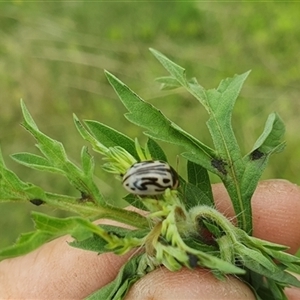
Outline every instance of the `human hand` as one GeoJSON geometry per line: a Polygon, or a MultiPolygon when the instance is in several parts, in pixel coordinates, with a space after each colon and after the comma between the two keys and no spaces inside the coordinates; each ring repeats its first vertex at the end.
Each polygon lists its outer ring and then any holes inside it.
{"type": "MultiPolygon", "coordinates": [[[[131,255],[118,256],[111,253],[98,255],[94,252],[85,251],[71,247],[66,242],[73,240],[69,237],[62,237],[42,246],[29,254],[19,257],[5,260],[0,263],[0,299],[82,299],[113,280],[121,267],[131,255]]],[[[209,270],[198,268],[194,270],[183,269],[177,272],[171,272],[161,267],[143,277],[132,287],[125,300],[142,299],[182,299],[189,300],[196,299],[201,300],[218,299],[227,300],[240,299],[245,300],[255,299],[250,289],[234,276],[228,276],[224,282],[216,279],[209,270]]],[[[300,246],[300,187],[283,180],[261,181],[252,199],[253,217],[253,235],[266,240],[289,246],[289,253],[295,253],[300,246]]],[[[218,210],[230,218],[234,216],[233,209],[227,193],[222,184],[213,185],[213,192],[218,210]]],[[[300,289],[291,288],[286,290],[286,294],[289,300],[300,299],[300,289]]],[[[102,220],[101,223],[110,224],[116,224],[116,222],[102,220]]]]}

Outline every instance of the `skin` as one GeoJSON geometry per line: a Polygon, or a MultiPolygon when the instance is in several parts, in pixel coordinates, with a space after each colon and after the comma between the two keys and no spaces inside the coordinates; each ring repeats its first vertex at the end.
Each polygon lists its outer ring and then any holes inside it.
{"type": "MultiPolygon", "coordinates": [[[[98,255],[93,252],[84,251],[68,246],[67,242],[71,241],[71,237],[62,237],[46,244],[34,251],[24,256],[5,260],[0,263],[0,293],[1,299],[82,299],[114,279],[119,269],[132,253],[121,257],[113,254],[98,255]]],[[[187,299],[210,300],[214,299],[231,300],[238,299],[245,300],[255,299],[249,288],[233,276],[228,276],[225,281],[216,280],[209,270],[198,268],[192,271],[185,268],[177,272],[171,272],[162,267],[141,278],[129,291],[126,300],[134,300],[147,299],[156,300],[187,299]]],[[[290,253],[295,253],[300,246],[300,188],[292,183],[281,180],[269,180],[260,183],[252,199],[254,230],[254,236],[278,243],[288,245],[290,253]]],[[[213,190],[217,209],[230,218],[234,217],[233,209],[223,185],[218,184],[213,186],[213,190]]],[[[290,288],[285,291],[289,300],[300,299],[300,289],[290,288]]],[[[100,223],[113,224],[117,223],[103,220],[100,223]]]]}

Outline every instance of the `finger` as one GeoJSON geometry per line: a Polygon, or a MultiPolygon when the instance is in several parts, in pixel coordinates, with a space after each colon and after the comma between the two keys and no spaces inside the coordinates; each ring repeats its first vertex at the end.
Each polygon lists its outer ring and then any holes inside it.
{"type": "MultiPolygon", "coordinates": [[[[296,185],[284,180],[267,180],[259,183],[259,184],[252,198],[253,222],[253,235],[259,238],[267,240],[276,243],[282,244],[290,247],[289,252],[294,254],[300,246],[300,217],[300,188],[296,185]]],[[[225,189],[223,184],[213,185],[213,191],[215,198],[216,208],[230,218],[235,216],[233,208],[229,197],[225,189]]]]}
{"type": "Polygon", "coordinates": [[[148,274],[139,280],[130,290],[125,300],[138,300],[142,299],[163,300],[183,299],[194,300],[213,300],[217,299],[228,300],[252,300],[256,299],[250,289],[238,279],[232,276],[229,276],[223,281],[218,280],[209,270],[198,268],[194,270],[189,270],[185,268],[177,272],[172,272],[164,268],[160,268],[148,274]]]}
{"type": "MultiPolygon", "coordinates": [[[[94,292],[114,279],[122,266],[129,258],[132,254],[132,252],[122,256],[116,255],[112,253],[107,253],[99,255],[95,252],[87,251],[72,247],[68,243],[74,240],[69,236],[64,236],[45,244],[34,251],[23,256],[5,260],[0,262],[0,291],[1,299],[36,299],[40,297],[44,299],[82,299],[94,292]]],[[[95,222],[99,224],[108,224],[116,226],[130,227],[115,221],[103,219],[95,222]]],[[[133,206],[128,210],[137,211],[133,206]]]]}
{"type": "Polygon", "coordinates": [[[85,251],[69,246],[67,242],[73,240],[69,237],[62,237],[40,247],[36,250],[24,256],[5,260],[0,263],[0,291],[1,299],[82,299],[101,287],[113,280],[124,262],[131,255],[119,256],[110,253],[99,255],[95,252],[85,251]]]}

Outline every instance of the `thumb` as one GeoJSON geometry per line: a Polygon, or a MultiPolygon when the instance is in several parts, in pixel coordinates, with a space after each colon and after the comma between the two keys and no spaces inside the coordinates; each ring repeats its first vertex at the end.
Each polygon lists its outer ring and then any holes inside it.
{"type": "Polygon", "coordinates": [[[191,270],[184,268],[177,272],[172,272],[162,267],[152,272],[141,278],[138,282],[133,285],[125,299],[130,300],[150,299],[155,300],[172,300],[177,299],[194,300],[214,300],[218,299],[227,300],[254,300],[256,299],[249,287],[244,284],[238,279],[232,276],[227,276],[225,280],[222,281],[215,278],[213,274],[208,270],[199,268],[191,270]]]}

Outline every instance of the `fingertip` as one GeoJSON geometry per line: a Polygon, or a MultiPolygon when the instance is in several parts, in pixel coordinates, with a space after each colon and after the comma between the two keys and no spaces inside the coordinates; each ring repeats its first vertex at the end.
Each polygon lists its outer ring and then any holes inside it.
{"type": "Polygon", "coordinates": [[[244,284],[238,279],[232,276],[228,276],[224,281],[217,280],[209,270],[198,268],[194,270],[190,270],[185,268],[177,272],[172,272],[164,268],[160,268],[148,274],[139,280],[130,290],[125,300],[153,299],[152,300],[160,299],[169,300],[177,299],[202,300],[216,300],[214,299],[231,300],[239,299],[248,300],[254,300],[255,298],[249,287],[244,284]]]}
{"type": "Polygon", "coordinates": [[[116,276],[119,270],[129,257],[130,253],[123,256],[118,256],[112,253],[106,253],[99,256],[96,252],[86,251],[72,247],[68,244],[72,239],[68,236],[64,236],[45,244],[34,251],[22,256],[5,260],[0,263],[0,276],[1,280],[0,287],[0,292],[1,296],[11,295],[9,299],[28,299],[41,299],[41,297],[49,299],[78,299],[84,298],[113,280],[116,276]]]}
{"type": "Polygon", "coordinates": [[[259,238],[266,239],[273,242],[289,246],[291,248],[287,251],[291,253],[296,253],[300,245],[300,217],[300,189],[297,185],[285,180],[268,180],[260,182],[252,198],[253,220],[253,235],[259,238]]]}

